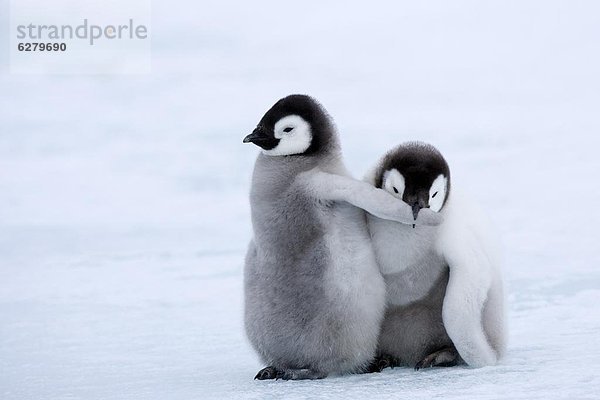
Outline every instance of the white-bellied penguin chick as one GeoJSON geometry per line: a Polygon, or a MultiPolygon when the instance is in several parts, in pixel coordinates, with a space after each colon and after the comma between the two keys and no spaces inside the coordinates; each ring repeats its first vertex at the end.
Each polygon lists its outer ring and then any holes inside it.
{"type": "Polygon", "coordinates": [[[378,360],[371,366],[375,371],[389,365],[410,365],[416,368],[453,365],[462,361],[471,366],[494,365],[504,352],[506,339],[503,287],[500,271],[500,259],[495,238],[485,218],[471,201],[450,191],[450,171],[446,161],[439,151],[429,144],[411,142],[399,146],[384,156],[366,178],[368,182],[402,200],[411,207],[415,219],[425,210],[432,210],[443,216],[443,222],[436,227],[423,226],[416,229],[369,215],[368,223],[378,263],[386,281],[388,306],[379,339],[378,360]]]}

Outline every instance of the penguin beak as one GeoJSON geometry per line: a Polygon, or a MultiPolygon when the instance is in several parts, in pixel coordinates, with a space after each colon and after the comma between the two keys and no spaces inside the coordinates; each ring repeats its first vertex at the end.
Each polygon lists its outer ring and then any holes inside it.
{"type": "Polygon", "coordinates": [[[259,143],[269,140],[269,138],[266,134],[263,129],[259,128],[256,128],[252,133],[248,135],[243,139],[243,143],[253,143],[259,145],[259,143]]]}
{"type": "MultiPolygon", "coordinates": [[[[419,212],[422,207],[417,203],[416,203],[412,205],[413,216],[415,221],[416,221],[419,212]]],[[[412,225],[413,229],[415,228],[415,224],[412,225]]]]}
{"type": "Polygon", "coordinates": [[[416,203],[412,205],[412,209],[415,222],[418,216],[419,210],[420,212],[421,206],[417,203],[416,203]]]}
{"type": "Polygon", "coordinates": [[[275,138],[266,130],[261,126],[259,126],[250,134],[243,139],[243,143],[252,143],[260,147],[265,150],[270,150],[274,148],[278,145],[280,139],[275,138]]]}

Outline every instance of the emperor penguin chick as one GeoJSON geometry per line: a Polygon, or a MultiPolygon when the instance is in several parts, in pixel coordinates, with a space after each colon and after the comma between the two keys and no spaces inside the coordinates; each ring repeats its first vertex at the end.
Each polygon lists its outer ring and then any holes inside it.
{"type": "Polygon", "coordinates": [[[506,336],[503,287],[500,269],[500,260],[495,239],[483,215],[466,198],[450,192],[450,173],[448,165],[439,151],[432,146],[417,142],[411,142],[399,146],[385,155],[366,180],[378,188],[382,188],[411,207],[415,220],[423,210],[431,210],[443,216],[443,222],[438,226],[426,226],[414,227],[385,220],[369,215],[368,224],[378,263],[386,281],[388,306],[379,338],[378,359],[371,370],[378,370],[389,365],[407,365],[419,368],[433,366],[451,366],[463,361],[470,366],[477,367],[495,364],[505,351],[506,336]]]}
{"type": "MultiPolygon", "coordinates": [[[[366,224],[365,210],[381,218],[413,224],[412,208],[388,193],[350,177],[341,159],[341,151],[333,123],[323,108],[313,98],[302,95],[291,95],[280,100],[265,114],[254,131],[243,139],[245,143],[254,143],[262,149],[256,161],[252,180],[250,198],[253,234],[246,256],[244,274],[245,302],[245,329],[250,342],[267,367],[258,372],[255,379],[318,379],[333,373],[361,372],[375,355],[379,330],[385,307],[385,285],[376,262],[366,224]]],[[[417,224],[438,224],[442,219],[432,211],[419,216],[417,224]]]]}

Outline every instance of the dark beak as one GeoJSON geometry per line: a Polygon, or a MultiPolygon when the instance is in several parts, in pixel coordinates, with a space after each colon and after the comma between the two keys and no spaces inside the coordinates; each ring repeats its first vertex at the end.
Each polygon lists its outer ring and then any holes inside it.
{"type": "Polygon", "coordinates": [[[251,143],[258,144],[265,141],[269,140],[269,138],[266,134],[263,129],[259,128],[256,128],[252,133],[248,135],[243,139],[243,143],[251,143]]]}
{"type": "Polygon", "coordinates": [[[412,209],[415,222],[416,220],[419,212],[422,207],[417,203],[416,203],[412,205],[412,209]]]}
{"type": "Polygon", "coordinates": [[[276,147],[279,143],[279,139],[274,138],[272,134],[264,128],[262,126],[258,126],[254,131],[243,139],[243,143],[252,143],[260,147],[265,150],[270,150],[276,147]]]}

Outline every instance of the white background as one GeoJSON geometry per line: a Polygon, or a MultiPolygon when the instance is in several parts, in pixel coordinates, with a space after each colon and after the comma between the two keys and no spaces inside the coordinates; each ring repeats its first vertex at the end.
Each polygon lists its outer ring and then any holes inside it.
{"type": "MultiPolygon", "coordinates": [[[[285,5],[280,2],[187,1],[153,2],[153,71],[151,75],[27,76],[8,74],[7,51],[1,51],[0,94],[0,399],[50,399],[333,398],[597,398],[600,388],[600,281],[598,246],[600,95],[600,6],[595,1],[550,1],[304,2],[285,5]],[[253,382],[252,377],[262,367],[246,341],[242,326],[242,274],[244,250],[251,234],[247,192],[257,148],[241,143],[267,109],[280,97],[295,92],[312,94],[324,104],[337,122],[348,166],[359,177],[388,148],[411,138],[434,143],[445,155],[452,170],[454,187],[471,193],[494,220],[505,244],[511,346],[501,365],[475,370],[460,367],[416,372],[400,368],[378,374],[331,378],[316,382],[253,382]]],[[[0,24],[8,26],[8,1],[0,0],[0,24]]],[[[0,44],[6,46],[8,29],[1,29],[0,44]]]]}

